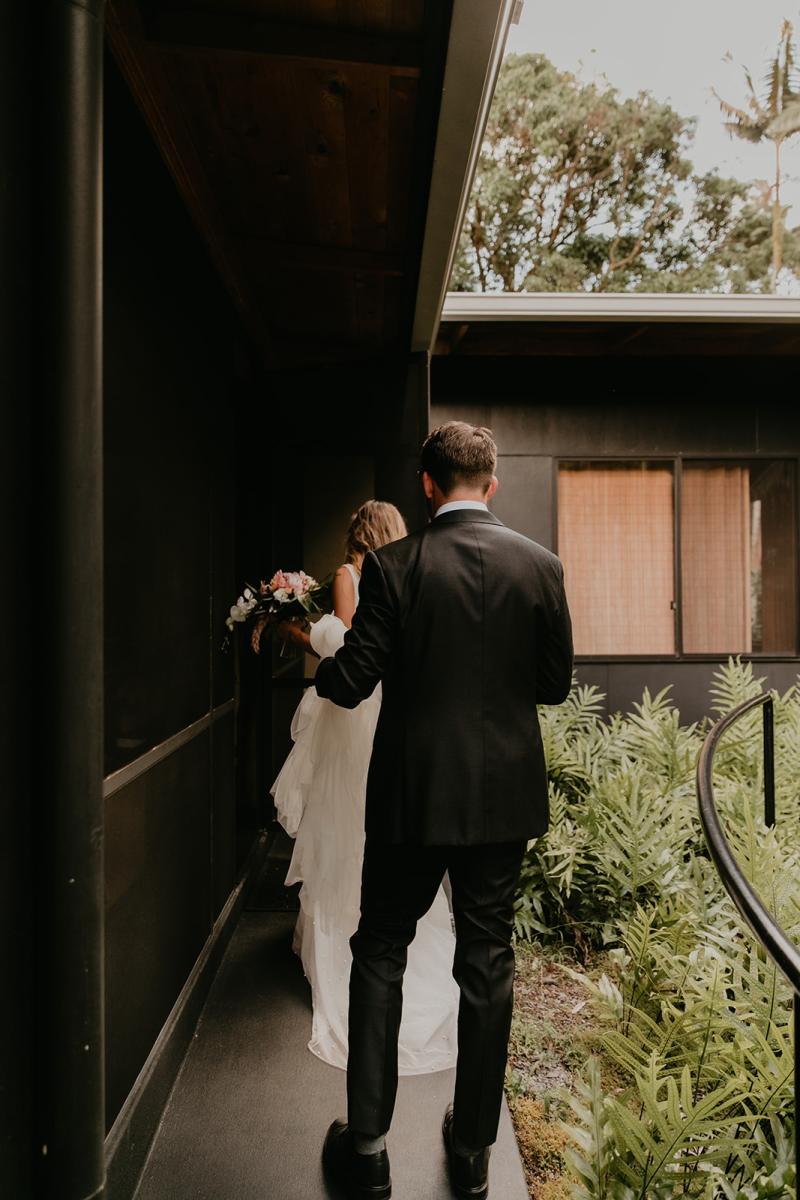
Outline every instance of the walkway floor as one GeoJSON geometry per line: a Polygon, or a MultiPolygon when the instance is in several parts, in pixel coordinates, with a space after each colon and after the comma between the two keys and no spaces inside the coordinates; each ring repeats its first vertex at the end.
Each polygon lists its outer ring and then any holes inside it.
{"type": "MultiPolygon", "coordinates": [[[[272,855],[248,910],[243,913],[211,991],[192,1044],[171,1097],[136,1194],[136,1200],[312,1200],[337,1197],[323,1179],[318,1155],[329,1121],[345,1112],[344,1073],[319,1061],[306,1049],[311,1025],[308,987],[290,945],[294,916],[275,884],[284,876],[279,856],[272,855]]],[[[395,1200],[450,1200],[440,1133],[441,1114],[452,1093],[452,1072],[401,1079],[395,1120],[389,1138],[395,1200]]],[[[493,1200],[527,1200],[527,1191],[508,1113],[504,1110],[499,1140],[491,1161],[490,1187],[493,1200]]]]}

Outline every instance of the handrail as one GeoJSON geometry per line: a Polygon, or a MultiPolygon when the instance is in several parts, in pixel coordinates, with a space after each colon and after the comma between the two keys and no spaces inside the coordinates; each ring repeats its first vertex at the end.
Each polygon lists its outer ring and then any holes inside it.
{"type": "Polygon", "coordinates": [[[800,1111],[797,1104],[800,1091],[800,949],[791,940],[766,907],[743,873],[732,851],[721,824],[714,800],[713,779],[714,756],[723,735],[746,713],[763,705],[765,821],[769,826],[775,823],[773,704],[771,694],[759,694],[741,704],[724,716],[712,727],[703,745],[697,766],[697,789],[700,818],[709,852],[726,890],[761,946],[785,976],[793,990],[794,1041],[795,1135],[795,1161],[800,1171],[800,1111]]]}

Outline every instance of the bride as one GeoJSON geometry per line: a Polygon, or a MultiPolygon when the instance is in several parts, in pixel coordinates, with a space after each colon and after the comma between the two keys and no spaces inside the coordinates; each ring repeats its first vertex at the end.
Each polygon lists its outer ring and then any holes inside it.
{"type": "MultiPolygon", "coordinates": [[[[327,1063],[345,1069],[347,1062],[347,1022],[350,962],[349,939],[359,924],[366,777],[381,699],[380,686],[353,711],[340,708],[307,689],[292,722],[293,747],[272,788],[279,820],[286,832],[297,839],[285,883],[301,883],[300,908],[293,942],[312,989],[313,1017],[310,1050],[327,1063]]],[[[458,989],[451,974],[455,944],[446,895],[441,887],[432,907],[418,925],[416,937],[409,949],[399,1043],[399,1073],[409,1075],[442,1070],[455,1065],[458,989]]],[[[402,516],[393,505],[370,499],[353,516],[346,536],[346,561],[335,573],[333,584],[333,613],[322,616],[307,634],[296,625],[283,626],[285,637],[322,658],[335,654],[351,624],[358,602],[360,570],[365,554],[407,534],[402,516]]]]}

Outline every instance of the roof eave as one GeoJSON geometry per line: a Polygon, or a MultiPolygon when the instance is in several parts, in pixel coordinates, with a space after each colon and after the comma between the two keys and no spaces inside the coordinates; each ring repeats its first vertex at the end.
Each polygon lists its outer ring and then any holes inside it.
{"type": "Polygon", "coordinates": [[[502,60],[509,27],[518,10],[518,0],[454,0],[421,261],[416,296],[411,351],[431,351],[434,345],[465,211],[471,189],[496,80],[502,60]]]}
{"type": "Polygon", "coordinates": [[[446,292],[441,316],[442,321],[464,324],[479,322],[665,322],[800,323],[800,297],[781,297],[770,295],[737,294],[619,293],[480,293],[446,292]]]}

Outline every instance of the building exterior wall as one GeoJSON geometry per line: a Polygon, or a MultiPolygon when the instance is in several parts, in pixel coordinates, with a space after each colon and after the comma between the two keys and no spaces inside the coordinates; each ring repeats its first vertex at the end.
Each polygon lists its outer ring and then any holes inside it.
{"type": "Polygon", "coordinates": [[[200,241],[134,104],[110,60],[107,65],[104,240],[105,458],[106,933],[107,1119],[112,1124],[174,1003],[236,878],[236,817],[234,773],[233,656],[221,654],[224,616],[236,585],[235,358],[236,322],[200,241]],[[137,772],[147,753],[205,718],[205,726],[166,757],[137,772]],[[118,786],[114,773],[124,768],[134,776],[118,786]]]}
{"type": "MultiPolygon", "coordinates": [[[[302,567],[321,579],[342,562],[344,539],[352,512],[371,497],[389,501],[398,506],[411,530],[426,522],[422,492],[416,474],[419,446],[427,431],[429,408],[428,355],[415,353],[407,357],[393,355],[355,364],[336,364],[321,371],[288,370],[274,380],[282,399],[267,419],[262,438],[266,439],[268,426],[275,441],[271,471],[274,565],[287,568],[302,567]]],[[[272,651],[272,671],[277,677],[272,686],[272,779],[277,775],[291,746],[289,727],[302,690],[302,681],[313,676],[317,661],[313,658],[279,660],[272,651]]]]}
{"type": "MultiPolygon", "coordinates": [[[[800,455],[800,410],[780,400],[796,386],[797,368],[795,359],[761,361],[708,360],[466,359],[440,358],[432,366],[432,425],[454,418],[492,427],[499,445],[499,487],[493,509],[506,524],[557,551],[557,470],[559,460],[644,459],[663,456],[768,458],[800,455]]],[[[714,668],[724,659],[711,656],[578,659],[578,679],[601,686],[610,710],[626,709],[641,696],[646,685],[652,693],[668,684],[685,720],[697,720],[708,711],[708,685],[714,668]]],[[[753,656],[755,673],[771,686],[784,690],[796,681],[800,660],[796,656],[753,656]]]]}

